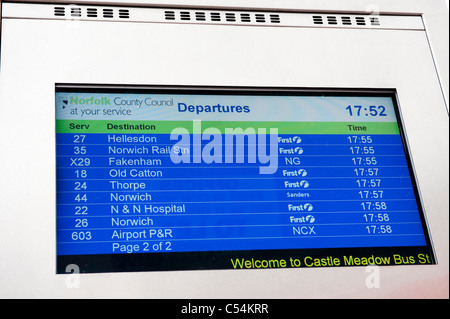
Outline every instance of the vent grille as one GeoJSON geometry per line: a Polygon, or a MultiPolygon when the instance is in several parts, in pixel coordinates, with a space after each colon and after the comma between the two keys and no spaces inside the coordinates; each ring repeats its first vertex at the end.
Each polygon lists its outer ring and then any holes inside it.
{"type": "Polygon", "coordinates": [[[100,6],[96,7],[87,5],[59,5],[57,6],[49,6],[53,12],[49,12],[56,18],[96,20],[124,20],[146,22],[167,22],[186,23],[225,24],[258,25],[303,26],[340,27],[349,28],[364,28],[379,27],[383,24],[383,28],[389,27],[389,19],[382,16],[350,14],[284,13],[240,11],[185,9],[127,8],[100,6]]]}
{"type": "Polygon", "coordinates": [[[81,17],[81,8],[71,8],[71,16],[74,17],[81,17]]]}
{"type": "Polygon", "coordinates": [[[327,20],[329,25],[336,25],[338,24],[337,19],[337,17],[335,16],[327,16],[327,20]]]}
{"type": "Polygon", "coordinates": [[[195,13],[196,21],[206,21],[206,14],[203,12],[197,12],[195,13]]]}
{"type": "Polygon", "coordinates": [[[175,20],[175,12],[173,11],[165,11],[165,20],[175,20]]]}
{"type": "Polygon", "coordinates": [[[352,17],[344,16],[346,17],[341,17],[342,24],[345,25],[352,25],[351,18],[352,17]]]}
{"type": "Polygon", "coordinates": [[[211,15],[211,21],[218,22],[222,21],[221,20],[221,16],[220,13],[216,12],[212,12],[211,15]]]}
{"type": "Polygon", "coordinates": [[[100,13],[101,17],[108,19],[116,18],[123,19],[130,19],[130,11],[127,9],[116,9],[108,8],[100,9],[89,7],[81,7],[77,6],[63,7],[57,6],[59,7],[54,7],[54,16],[57,17],[85,18],[99,18],[99,10],[101,10],[100,13]]]}
{"type": "Polygon", "coordinates": [[[181,20],[186,21],[190,21],[190,12],[186,11],[182,11],[181,10],[180,15],[181,20]]]}
{"type": "MultiPolygon", "coordinates": [[[[349,16],[325,16],[315,15],[312,16],[313,24],[318,25],[324,25],[326,20],[326,24],[331,26],[335,25],[336,26],[340,25],[343,26],[366,26],[367,22],[366,17],[362,16],[357,16],[353,17],[349,16]]],[[[381,25],[379,17],[369,16],[370,26],[379,26],[381,25]]]]}
{"type": "Polygon", "coordinates": [[[225,15],[226,17],[226,21],[229,22],[236,22],[236,18],[234,13],[227,13],[225,15]]]}
{"type": "Polygon", "coordinates": [[[380,26],[380,22],[378,17],[370,17],[370,19],[371,25],[378,26],[380,26]]]}
{"type": "Polygon", "coordinates": [[[130,17],[129,10],[125,9],[119,9],[119,18],[124,19],[129,19],[130,17]]]}
{"type": "Polygon", "coordinates": [[[241,22],[249,23],[251,22],[251,18],[250,14],[246,13],[242,13],[241,12],[240,17],[241,22]]]}
{"type": "Polygon", "coordinates": [[[313,16],[313,23],[316,24],[321,25],[323,24],[323,20],[322,16],[313,16]]]}
{"type": "Polygon", "coordinates": [[[94,18],[96,18],[98,16],[98,12],[96,8],[87,8],[87,17],[94,18]]]}
{"type": "Polygon", "coordinates": [[[103,18],[114,18],[114,14],[113,9],[103,9],[103,18]]]}
{"type": "Polygon", "coordinates": [[[266,21],[265,19],[265,15],[263,14],[255,14],[255,16],[256,22],[261,23],[265,23],[266,21]]]}
{"type": "Polygon", "coordinates": [[[54,16],[65,16],[65,8],[63,7],[54,7],[54,16]]]}
{"type": "Polygon", "coordinates": [[[366,25],[365,18],[366,17],[357,17],[355,18],[356,20],[356,24],[359,25],[366,25]]]}
{"type": "Polygon", "coordinates": [[[193,21],[195,16],[195,21],[206,22],[214,22],[237,23],[264,23],[277,24],[281,23],[280,15],[276,14],[253,13],[225,12],[211,12],[197,11],[193,12],[189,11],[170,11],[166,10],[164,13],[164,19],[168,21],[193,21]]]}
{"type": "Polygon", "coordinates": [[[271,13],[270,18],[271,23],[281,23],[280,16],[277,14],[272,14],[271,13]]]}

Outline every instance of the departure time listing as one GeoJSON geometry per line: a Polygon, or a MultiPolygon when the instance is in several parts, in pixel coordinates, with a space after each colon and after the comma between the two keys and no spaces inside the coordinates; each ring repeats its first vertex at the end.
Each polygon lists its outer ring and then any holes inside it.
{"type": "Polygon", "coordinates": [[[433,263],[421,217],[421,212],[398,123],[390,98],[365,98],[308,97],[274,96],[265,98],[250,96],[160,95],[96,93],[90,105],[88,93],[57,92],[56,144],[57,152],[57,253],[62,259],[77,256],[88,258],[140,256],[147,261],[168,259],[187,262],[186,270],[202,268],[203,260],[207,267],[231,269],[342,266],[363,265],[370,262],[389,265],[433,263]],[[102,112],[118,106],[100,104],[109,101],[128,101],[132,95],[134,100],[161,101],[149,106],[120,104],[125,113],[102,112]],[[218,265],[211,264],[211,256],[223,256],[218,265]],[[274,105],[280,106],[279,114],[273,114],[274,105]],[[328,113],[343,113],[332,119],[328,113]],[[87,101],[83,105],[69,103],[87,101]],[[213,109],[214,103],[222,107],[213,109]]]}

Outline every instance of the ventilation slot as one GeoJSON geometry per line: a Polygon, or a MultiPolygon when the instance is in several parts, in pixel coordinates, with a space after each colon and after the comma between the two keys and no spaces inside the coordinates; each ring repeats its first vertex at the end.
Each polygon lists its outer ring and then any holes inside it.
{"type": "Polygon", "coordinates": [[[175,12],[173,11],[165,11],[165,19],[168,20],[175,20],[175,12]]]}
{"type": "Polygon", "coordinates": [[[97,13],[97,9],[95,8],[87,8],[87,17],[94,18],[96,18],[98,16],[97,13]]]}
{"type": "Polygon", "coordinates": [[[65,8],[63,7],[54,7],[54,16],[65,16],[65,8]]]}
{"type": "Polygon", "coordinates": [[[349,17],[341,17],[342,23],[344,25],[352,25],[351,18],[349,17]]]}
{"type": "Polygon", "coordinates": [[[370,19],[371,25],[376,26],[380,26],[379,18],[377,17],[370,17],[370,19]]]}
{"type": "Polygon", "coordinates": [[[261,23],[265,23],[265,15],[263,14],[255,14],[256,22],[261,23]]]}
{"type": "Polygon", "coordinates": [[[225,13],[227,23],[228,22],[236,22],[235,14],[233,13],[225,13]]]}
{"type": "Polygon", "coordinates": [[[195,14],[197,22],[198,21],[206,21],[206,14],[203,12],[196,12],[195,14]]]}
{"type": "Polygon", "coordinates": [[[190,12],[186,11],[182,11],[181,10],[180,15],[181,20],[186,21],[190,21],[190,12]]]}
{"type": "Polygon", "coordinates": [[[220,13],[214,12],[212,12],[211,15],[211,21],[218,22],[222,21],[221,20],[221,16],[220,13]]]}
{"type": "Polygon", "coordinates": [[[323,20],[321,16],[313,16],[313,20],[314,24],[318,24],[322,25],[323,24],[323,20]]]}
{"type": "Polygon", "coordinates": [[[81,17],[81,8],[71,8],[71,16],[74,17],[81,17]]]}
{"type": "Polygon", "coordinates": [[[250,14],[245,13],[241,13],[240,15],[241,19],[241,22],[251,22],[251,18],[250,14]]]}
{"type": "Polygon", "coordinates": [[[335,25],[339,24],[337,22],[337,20],[336,16],[327,16],[327,21],[329,25],[335,25]]]}
{"type": "Polygon", "coordinates": [[[124,19],[129,19],[130,17],[130,15],[129,10],[125,9],[119,9],[119,18],[124,19]]]}
{"type": "Polygon", "coordinates": [[[103,9],[103,18],[112,18],[114,17],[113,10],[114,9],[103,9]]]}
{"type": "Polygon", "coordinates": [[[278,14],[274,15],[276,14],[272,14],[271,13],[270,18],[271,23],[278,23],[282,22],[280,20],[280,16],[278,14]]]}
{"type": "Polygon", "coordinates": [[[365,20],[365,18],[363,17],[358,17],[354,18],[356,19],[356,24],[359,25],[366,25],[365,20]]]}

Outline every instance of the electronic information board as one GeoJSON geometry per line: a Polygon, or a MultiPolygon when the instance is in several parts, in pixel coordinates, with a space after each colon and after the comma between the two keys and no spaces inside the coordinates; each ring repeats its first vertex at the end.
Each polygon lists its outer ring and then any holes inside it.
{"type": "Polygon", "coordinates": [[[239,269],[422,264],[434,264],[435,260],[396,102],[395,92],[296,91],[279,89],[168,88],[74,88],[56,87],[57,227],[57,273],[65,273],[68,265],[75,264],[84,272],[106,272],[205,269],[239,269]]]}

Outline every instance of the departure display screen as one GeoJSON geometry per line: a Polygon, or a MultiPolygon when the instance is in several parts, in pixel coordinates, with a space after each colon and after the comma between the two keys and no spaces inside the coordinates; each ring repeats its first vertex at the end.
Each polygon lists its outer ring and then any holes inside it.
{"type": "Polygon", "coordinates": [[[55,98],[56,116],[56,150],[57,200],[56,231],[57,273],[66,273],[68,265],[75,265],[83,273],[110,272],[218,269],[248,269],[435,264],[433,252],[394,93],[390,92],[299,91],[278,89],[175,88],[159,87],[137,88],[73,88],[57,86],[55,98]]]}

